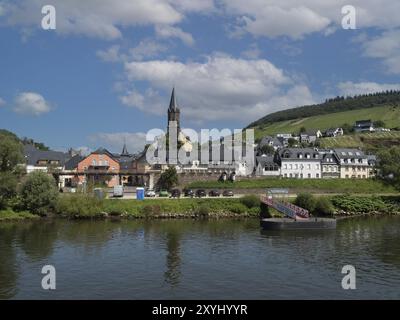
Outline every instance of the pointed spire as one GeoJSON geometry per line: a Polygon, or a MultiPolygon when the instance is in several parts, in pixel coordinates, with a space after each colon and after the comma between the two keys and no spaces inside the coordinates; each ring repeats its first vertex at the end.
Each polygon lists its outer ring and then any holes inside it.
{"type": "Polygon", "coordinates": [[[178,109],[176,100],[175,95],[175,89],[173,86],[173,88],[170,101],[169,110],[176,110],[178,109]]]}
{"type": "Polygon", "coordinates": [[[124,138],[124,142],[123,149],[121,155],[124,156],[128,156],[129,154],[129,153],[126,146],[126,138],[124,138]]]}

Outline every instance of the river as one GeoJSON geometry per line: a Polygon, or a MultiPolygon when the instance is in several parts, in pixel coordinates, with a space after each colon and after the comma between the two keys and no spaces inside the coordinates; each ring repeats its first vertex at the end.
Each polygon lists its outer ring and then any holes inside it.
{"type": "Polygon", "coordinates": [[[337,230],[320,232],[321,231],[261,232],[257,219],[241,220],[175,220],[70,221],[60,219],[29,222],[9,222],[0,224],[0,299],[285,299],[400,299],[400,217],[369,217],[338,221],[337,230]],[[42,277],[41,270],[44,265],[53,265],[56,271],[56,290],[44,290],[41,286],[42,277]],[[353,265],[356,270],[356,290],[343,290],[341,284],[343,276],[341,272],[343,265],[353,265]]]}

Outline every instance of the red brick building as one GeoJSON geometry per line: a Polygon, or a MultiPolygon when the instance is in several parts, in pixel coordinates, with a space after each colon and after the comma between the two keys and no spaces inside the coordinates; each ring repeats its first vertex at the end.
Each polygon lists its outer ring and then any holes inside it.
{"type": "Polygon", "coordinates": [[[79,162],[77,170],[79,181],[80,184],[85,182],[89,183],[98,184],[106,183],[110,187],[120,184],[119,178],[120,168],[120,164],[117,158],[111,153],[107,150],[103,148],[99,148],[79,162]]]}

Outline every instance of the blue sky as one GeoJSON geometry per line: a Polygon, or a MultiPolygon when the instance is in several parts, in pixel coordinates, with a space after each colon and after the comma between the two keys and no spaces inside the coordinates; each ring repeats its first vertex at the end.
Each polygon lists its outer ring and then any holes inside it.
{"type": "Polygon", "coordinates": [[[2,42],[0,54],[0,127],[45,143],[54,149],[107,147],[113,151],[119,151],[125,139],[131,152],[139,150],[144,143],[144,134],[151,128],[165,128],[170,91],[174,85],[182,114],[182,125],[197,130],[201,128],[240,128],[268,113],[300,105],[319,102],[332,96],[364,93],[390,89],[400,89],[400,3],[395,0],[374,1],[370,0],[357,0],[352,3],[356,9],[356,30],[344,30],[341,25],[342,17],[341,8],[349,2],[340,0],[327,0],[320,4],[312,0],[295,1],[291,0],[246,0],[142,0],[52,1],[30,0],[8,1],[0,0],[0,35],[2,42]],[[56,30],[44,30],[40,27],[42,16],[41,9],[46,3],[56,7],[56,30]]]}

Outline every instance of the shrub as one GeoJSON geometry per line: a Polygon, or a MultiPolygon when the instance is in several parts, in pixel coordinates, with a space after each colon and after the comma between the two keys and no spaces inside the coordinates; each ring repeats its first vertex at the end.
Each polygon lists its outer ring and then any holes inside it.
{"type": "Polygon", "coordinates": [[[308,193],[299,193],[294,203],[298,206],[308,210],[310,212],[314,212],[316,205],[316,200],[314,196],[312,194],[308,193]]]}
{"type": "Polygon", "coordinates": [[[240,203],[244,204],[247,208],[252,208],[261,206],[260,205],[260,199],[258,196],[254,195],[247,195],[240,198],[240,203]]]}
{"type": "Polygon", "coordinates": [[[43,172],[36,171],[29,174],[22,186],[20,194],[23,208],[35,214],[44,215],[48,213],[54,206],[57,200],[58,196],[58,190],[54,178],[43,172]]]}
{"type": "Polygon", "coordinates": [[[380,197],[360,197],[348,195],[339,195],[341,196],[336,196],[332,198],[332,202],[335,207],[344,211],[352,213],[366,213],[376,211],[381,212],[385,212],[389,213],[397,210],[395,206],[391,202],[386,202],[380,197]]]}
{"type": "Polygon", "coordinates": [[[234,202],[227,204],[226,208],[228,212],[237,213],[235,214],[240,214],[248,212],[253,209],[250,209],[242,203],[240,202],[234,202]]]}
{"type": "Polygon", "coordinates": [[[55,206],[55,210],[57,214],[70,216],[73,217],[95,217],[102,216],[103,208],[104,201],[93,196],[85,194],[71,194],[60,196],[55,206]]]}
{"type": "Polygon", "coordinates": [[[153,204],[151,205],[145,205],[145,206],[141,208],[141,213],[145,216],[143,217],[149,218],[153,216],[158,216],[160,215],[162,210],[161,211],[161,206],[157,204],[153,204]]]}
{"type": "Polygon", "coordinates": [[[317,199],[314,212],[315,214],[323,216],[328,216],[333,215],[334,211],[334,210],[333,206],[330,200],[324,197],[321,197],[317,199]]]}
{"type": "Polygon", "coordinates": [[[194,212],[196,216],[201,217],[208,217],[209,215],[210,209],[208,205],[204,203],[202,204],[201,204],[196,208],[194,212]]]}

